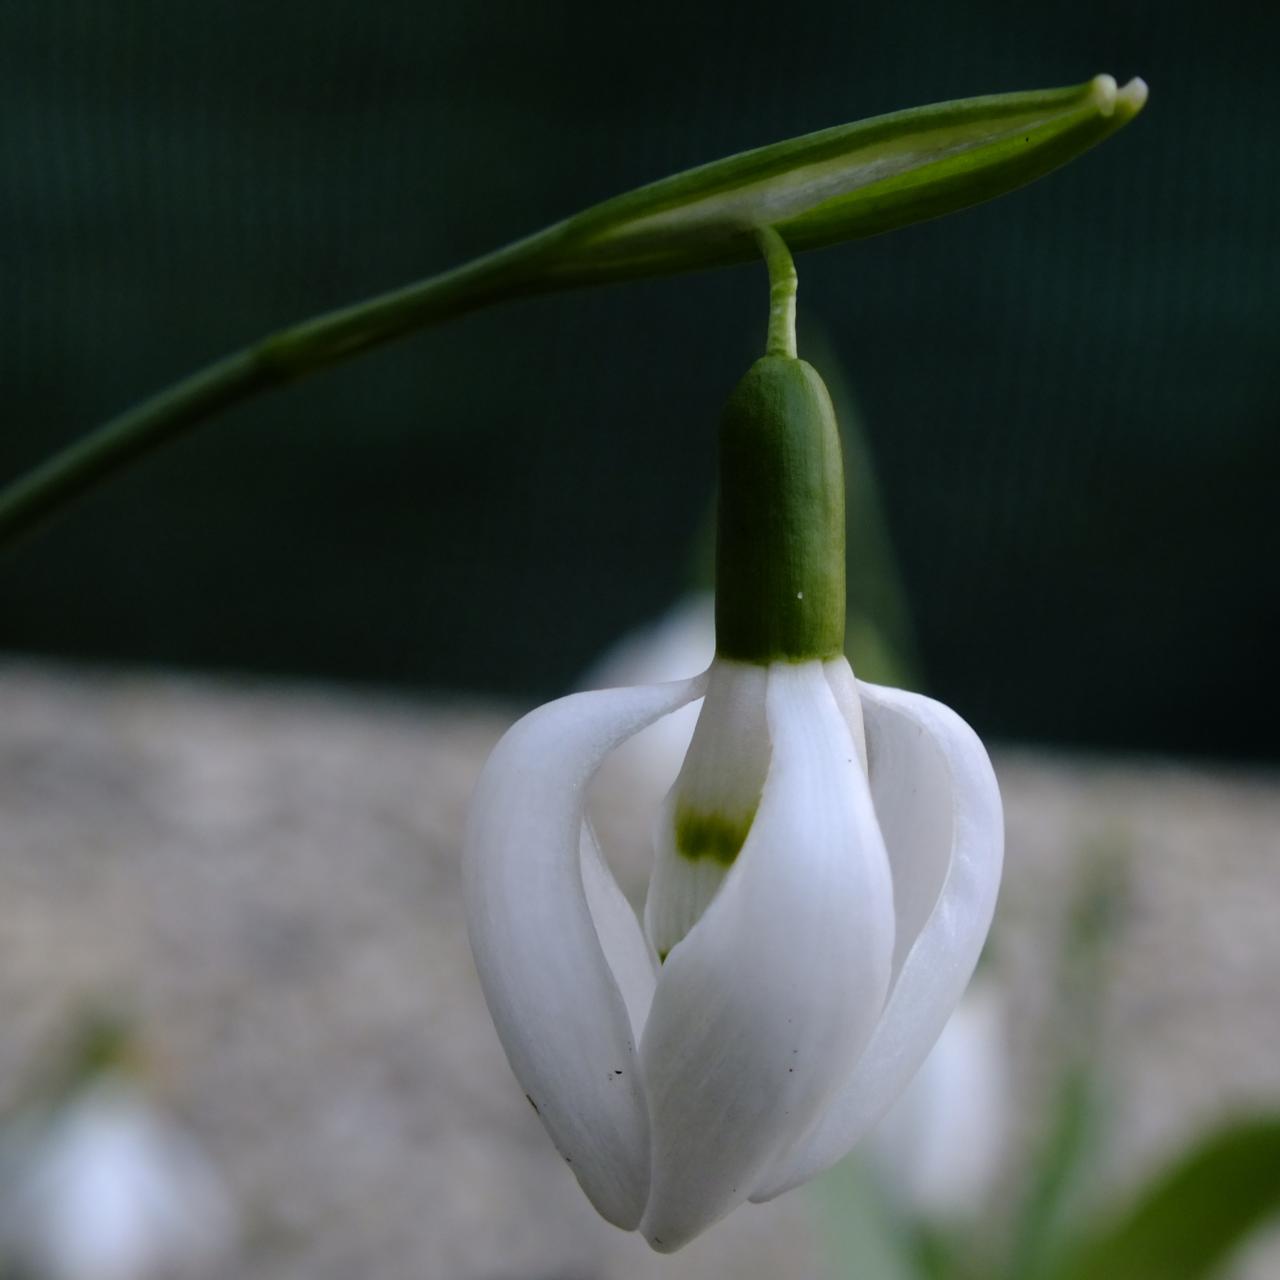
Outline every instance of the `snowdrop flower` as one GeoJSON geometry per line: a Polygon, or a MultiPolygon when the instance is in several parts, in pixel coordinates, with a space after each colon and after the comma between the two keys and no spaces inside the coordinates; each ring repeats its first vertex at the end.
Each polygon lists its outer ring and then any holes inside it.
{"type": "Polygon", "coordinates": [[[601,1216],[667,1252],[679,1248],[740,1203],[770,1199],[835,1163],[874,1124],[922,1063],[966,986],[990,924],[1002,861],[1002,818],[995,780],[982,744],[956,715],[928,698],[857,682],[843,654],[845,608],[843,478],[838,434],[827,391],[813,368],[794,357],[794,320],[776,280],[770,354],[756,362],[730,398],[721,428],[715,657],[706,673],[687,681],[573,694],[526,715],[498,744],[476,787],[463,863],[469,933],[481,983],[509,1062],[551,1137],[601,1216]],[[702,707],[684,765],[656,819],[654,864],[641,929],[585,821],[585,788],[610,752],[650,724],[701,697],[702,707]]]}
{"type": "Polygon", "coordinates": [[[235,1214],[224,1182],[192,1140],[126,1079],[108,1075],[95,1081],[49,1117],[34,1122],[16,1148],[8,1150],[3,1204],[0,1208],[0,1254],[44,1280],[157,1280],[202,1275],[228,1254],[235,1237],[235,1214]]]}
{"type": "MultiPolygon", "coordinates": [[[[893,1198],[910,1213],[941,1223],[963,1220],[979,1212],[1000,1170],[1008,1128],[1005,1012],[1000,992],[989,977],[973,981],[919,1070],[867,1139],[868,1157],[893,1198]]],[[[675,680],[707,667],[715,651],[714,601],[709,592],[683,596],[660,618],[629,634],[609,649],[584,677],[582,688],[599,689],[618,685],[675,680]]],[[[606,758],[593,783],[593,794],[604,782],[610,804],[594,814],[599,830],[609,835],[610,864],[617,873],[620,860],[629,871],[632,851],[623,830],[608,830],[610,812],[625,803],[628,812],[656,812],[687,755],[701,703],[694,701],[625,741],[606,758]]]]}

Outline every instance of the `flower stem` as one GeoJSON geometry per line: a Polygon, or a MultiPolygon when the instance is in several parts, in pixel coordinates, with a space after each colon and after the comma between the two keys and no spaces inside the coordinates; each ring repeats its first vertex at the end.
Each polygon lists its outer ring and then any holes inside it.
{"type": "Polygon", "coordinates": [[[758,229],[757,239],[768,269],[770,281],[770,309],[767,334],[766,354],[797,358],[796,325],[796,307],[798,279],[792,255],[780,234],[771,225],[758,229]]]}
{"type": "Polygon", "coordinates": [[[555,227],[437,276],[312,319],[272,335],[205,368],[122,413],[85,438],[74,443],[0,491],[0,550],[18,539],[100,481],[214,415],[262,391],[285,385],[416,329],[437,325],[499,300],[572,286],[579,282],[567,276],[562,281],[538,270],[559,242],[561,227],[555,227]]]}

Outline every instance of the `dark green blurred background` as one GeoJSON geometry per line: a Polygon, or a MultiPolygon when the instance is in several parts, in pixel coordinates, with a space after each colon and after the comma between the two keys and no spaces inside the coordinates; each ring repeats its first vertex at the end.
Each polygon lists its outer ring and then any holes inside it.
{"type": "MultiPolygon", "coordinates": [[[[1153,96],[1135,124],[1075,165],[992,206],[800,260],[802,317],[837,351],[866,419],[931,687],[989,736],[1275,759],[1276,487],[1280,469],[1280,245],[1276,5],[809,3],[775,16],[756,3],[380,3],[0,0],[0,234],[3,238],[0,477],[9,478],[135,399],[274,327],[449,266],[620,190],[726,153],[862,116],[951,97],[1143,74],[1153,96]]],[[[249,670],[533,699],[561,689],[618,633],[660,612],[682,587],[713,482],[713,427],[725,395],[759,349],[766,303],[762,270],[742,269],[511,305],[420,336],[231,413],[96,494],[0,564],[0,648],[86,659],[249,670]]]]}

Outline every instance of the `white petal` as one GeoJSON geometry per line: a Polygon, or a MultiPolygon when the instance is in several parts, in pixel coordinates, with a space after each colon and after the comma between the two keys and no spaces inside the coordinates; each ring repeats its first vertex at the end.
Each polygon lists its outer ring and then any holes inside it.
{"type": "Polygon", "coordinates": [[[762,1169],[783,1149],[812,1126],[858,1058],[884,1006],[892,952],[892,890],[887,859],[864,774],[819,662],[769,667],[766,711],[773,752],[757,818],[719,894],[663,966],[641,1049],[654,1150],[651,1193],[641,1229],[654,1247],[666,1252],[679,1247],[754,1191],[762,1169]]]}
{"type": "MultiPolygon", "coordinates": [[[[593,921],[583,880],[581,844],[585,787],[602,759],[620,740],[702,693],[703,678],[673,684],[575,694],[535,710],[506,733],[485,766],[472,801],[464,862],[464,895],[473,955],[493,1020],[513,1070],[595,1207],[608,1220],[629,1229],[637,1224],[647,1196],[649,1155],[646,1105],[636,1066],[632,1025],[619,983],[611,971],[593,921]]],[[[598,910],[613,920],[604,895],[593,892],[598,910]]]]}
{"type": "Polygon", "coordinates": [[[892,865],[899,934],[894,963],[894,983],[882,1019],[864,1055],[815,1131],[776,1164],[753,1200],[767,1200],[821,1172],[843,1157],[882,1115],[920,1067],[966,987],[990,927],[1002,870],[1003,820],[997,783],[984,747],[968,725],[947,707],[922,696],[859,682],[867,739],[872,793],[892,865]]]}
{"type": "Polygon", "coordinates": [[[655,857],[645,905],[645,929],[659,957],[664,957],[691,929],[719,889],[748,832],[759,805],[769,762],[769,735],[766,720],[767,667],[717,658],[708,672],[708,688],[684,764],[669,797],[661,809],[654,836],[655,857]]]}
{"type": "Polygon", "coordinates": [[[824,671],[837,705],[848,727],[864,771],[868,768],[867,748],[864,721],[858,684],[847,658],[842,655],[824,663],[824,671]]]}
{"type": "Polygon", "coordinates": [[[657,979],[656,959],[642,931],[635,913],[603,858],[590,823],[583,822],[581,841],[581,865],[584,890],[592,921],[603,951],[606,963],[616,982],[628,1013],[634,1043],[638,1044],[650,1009],[657,979]]]}
{"type": "Polygon", "coordinates": [[[707,669],[715,656],[714,597],[710,591],[692,593],[681,598],[660,618],[629,634],[607,651],[585,674],[581,683],[581,688],[594,689],[664,682],[684,678],[707,669]]]}

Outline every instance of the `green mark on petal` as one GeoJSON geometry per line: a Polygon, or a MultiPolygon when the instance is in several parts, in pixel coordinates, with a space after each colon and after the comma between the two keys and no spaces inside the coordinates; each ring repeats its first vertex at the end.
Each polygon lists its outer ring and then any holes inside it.
{"type": "Polygon", "coordinates": [[[732,864],[745,841],[755,816],[755,808],[739,819],[716,813],[703,813],[683,807],[678,809],[675,818],[675,848],[681,856],[691,861],[709,859],[726,868],[732,864]]]}

